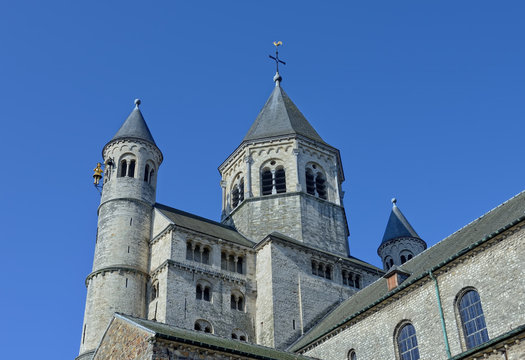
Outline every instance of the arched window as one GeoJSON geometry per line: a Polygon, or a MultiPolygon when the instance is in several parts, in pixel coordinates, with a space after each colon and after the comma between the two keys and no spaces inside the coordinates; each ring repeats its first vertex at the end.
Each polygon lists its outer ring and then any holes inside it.
{"type": "Polygon", "coordinates": [[[233,310],[244,311],[244,297],[240,292],[236,291],[233,291],[231,295],[231,309],[233,310]]]}
{"type": "Polygon", "coordinates": [[[238,206],[243,200],[244,202],[244,177],[241,175],[243,174],[239,174],[235,177],[231,192],[231,202],[232,208],[234,208],[238,206]]]}
{"type": "Polygon", "coordinates": [[[413,255],[410,251],[406,250],[403,250],[401,253],[400,260],[401,264],[403,264],[409,260],[413,257],[413,255]]]}
{"type": "Polygon", "coordinates": [[[406,262],[406,258],[405,255],[401,255],[400,260],[401,264],[404,264],[406,262]]]}
{"type": "Polygon", "coordinates": [[[122,160],[120,164],[120,170],[118,174],[119,174],[119,177],[125,177],[127,173],[127,162],[126,160],[122,160]]]}
{"type": "Polygon", "coordinates": [[[193,243],[191,240],[187,242],[186,251],[186,259],[192,261],[190,260],[197,262],[209,265],[210,263],[210,250],[207,246],[203,246],[199,244],[193,243]]]}
{"type": "Polygon", "coordinates": [[[154,281],[156,282],[153,282],[151,290],[151,301],[155,300],[159,295],[158,290],[159,292],[159,288],[158,281],[154,281]]]}
{"type": "Polygon", "coordinates": [[[305,172],[306,184],[306,190],[308,194],[318,197],[325,200],[327,199],[327,192],[326,177],[323,171],[319,165],[311,163],[307,165],[305,172]]]}
{"type": "Polygon", "coordinates": [[[285,170],[283,166],[278,164],[279,161],[272,160],[262,168],[261,175],[261,192],[263,196],[268,195],[286,192],[286,174],[285,170]]]}
{"type": "Polygon", "coordinates": [[[211,324],[207,321],[205,320],[197,320],[194,325],[194,329],[198,331],[203,331],[206,333],[212,333],[213,331],[211,324]]]}
{"type": "Polygon", "coordinates": [[[155,171],[154,169],[151,169],[149,176],[149,180],[148,183],[151,184],[153,180],[153,178],[155,171]]]}
{"type": "Polygon", "coordinates": [[[400,360],[417,360],[420,358],[419,353],[417,339],[415,329],[413,325],[409,323],[407,323],[400,328],[396,339],[399,356],[400,360]]]}
{"type": "Polygon", "coordinates": [[[285,193],[286,191],[286,177],[284,168],[280,168],[276,169],[275,174],[275,188],[277,193],[285,193]]]}
{"type": "Polygon", "coordinates": [[[145,168],[144,177],[144,182],[149,182],[149,172],[150,174],[149,164],[146,164],[145,168]]]}
{"type": "Polygon", "coordinates": [[[348,353],[347,359],[350,360],[357,360],[357,356],[355,350],[353,349],[351,349],[348,353]]]}
{"type": "Polygon", "coordinates": [[[307,167],[305,177],[306,175],[306,189],[308,194],[316,196],[315,195],[315,178],[313,173],[311,169],[308,168],[307,167]]]}
{"type": "Polygon", "coordinates": [[[480,298],[478,292],[472,289],[464,293],[460,298],[458,304],[458,308],[461,320],[463,332],[467,348],[468,349],[475,347],[489,340],[489,339],[483,312],[480,298]]]}
{"type": "Polygon", "coordinates": [[[232,339],[243,341],[246,341],[247,337],[245,333],[242,330],[238,329],[234,329],[231,335],[232,339]]]}
{"type": "Polygon", "coordinates": [[[134,177],[136,161],[134,160],[130,160],[130,162],[128,170],[128,177],[134,177]]]}
{"type": "Polygon", "coordinates": [[[197,283],[196,288],[196,299],[198,300],[202,300],[210,302],[211,300],[211,286],[201,280],[197,283]]]}

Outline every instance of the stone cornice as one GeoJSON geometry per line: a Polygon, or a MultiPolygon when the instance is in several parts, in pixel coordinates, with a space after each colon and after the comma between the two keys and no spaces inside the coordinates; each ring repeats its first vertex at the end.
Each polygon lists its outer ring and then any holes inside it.
{"type": "Polygon", "coordinates": [[[115,266],[110,266],[99,269],[94,271],[87,276],[85,282],[86,288],[88,285],[88,281],[100,274],[104,275],[105,273],[110,272],[126,272],[138,274],[147,278],[150,276],[147,273],[127,265],[113,265],[115,266]]]}
{"type": "Polygon", "coordinates": [[[219,271],[212,270],[210,265],[210,269],[206,268],[202,266],[197,266],[189,264],[168,259],[151,272],[151,277],[154,277],[160,272],[164,269],[169,267],[182,269],[183,270],[216,278],[221,279],[237,284],[246,285],[247,280],[246,275],[233,276],[229,274],[224,274],[228,271],[223,270],[219,271]]]}

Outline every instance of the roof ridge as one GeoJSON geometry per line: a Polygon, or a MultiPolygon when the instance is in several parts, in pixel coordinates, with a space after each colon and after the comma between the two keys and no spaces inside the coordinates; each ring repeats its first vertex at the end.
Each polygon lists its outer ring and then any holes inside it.
{"type": "Polygon", "coordinates": [[[171,211],[176,212],[182,215],[185,215],[192,218],[206,222],[211,224],[220,226],[227,229],[234,231],[238,233],[238,231],[233,227],[204,217],[191,213],[178,209],[163,204],[157,203],[155,203],[154,207],[158,207],[158,208],[171,211]]]}

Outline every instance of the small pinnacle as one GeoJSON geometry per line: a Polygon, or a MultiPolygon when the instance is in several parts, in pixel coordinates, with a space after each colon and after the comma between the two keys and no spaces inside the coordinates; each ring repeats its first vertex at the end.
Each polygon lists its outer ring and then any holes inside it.
{"type": "Polygon", "coordinates": [[[135,102],[135,106],[138,110],[140,103],[141,105],[141,100],[139,99],[135,99],[134,104],[135,102]]]}
{"type": "Polygon", "coordinates": [[[397,200],[396,198],[392,198],[391,201],[394,206],[396,206],[397,200]]]}

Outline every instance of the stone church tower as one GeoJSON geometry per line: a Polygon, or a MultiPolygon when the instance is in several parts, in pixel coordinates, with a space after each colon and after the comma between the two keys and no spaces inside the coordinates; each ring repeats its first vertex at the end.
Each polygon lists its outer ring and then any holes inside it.
{"type": "Polygon", "coordinates": [[[120,312],[139,317],[146,317],[146,285],[148,277],[149,245],[152,212],[156,197],[156,185],[157,173],[163,157],[150,132],[139,109],[140,101],[135,100],[136,106],[115,136],[104,147],[102,153],[105,164],[104,184],[98,214],[97,235],[93,268],[86,280],[87,295],[79,359],[90,359],[114,313],[120,312]]]}
{"type": "Polygon", "coordinates": [[[240,233],[249,238],[258,241],[268,234],[269,228],[302,242],[307,245],[345,256],[349,255],[347,222],[342,202],[341,184],[344,180],[344,176],[339,151],[325,142],[310,124],[284,91],[280,84],[282,79],[278,73],[274,76],[275,88],[240,145],[220,166],[222,194],[222,216],[223,222],[233,225],[240,233]]]}

